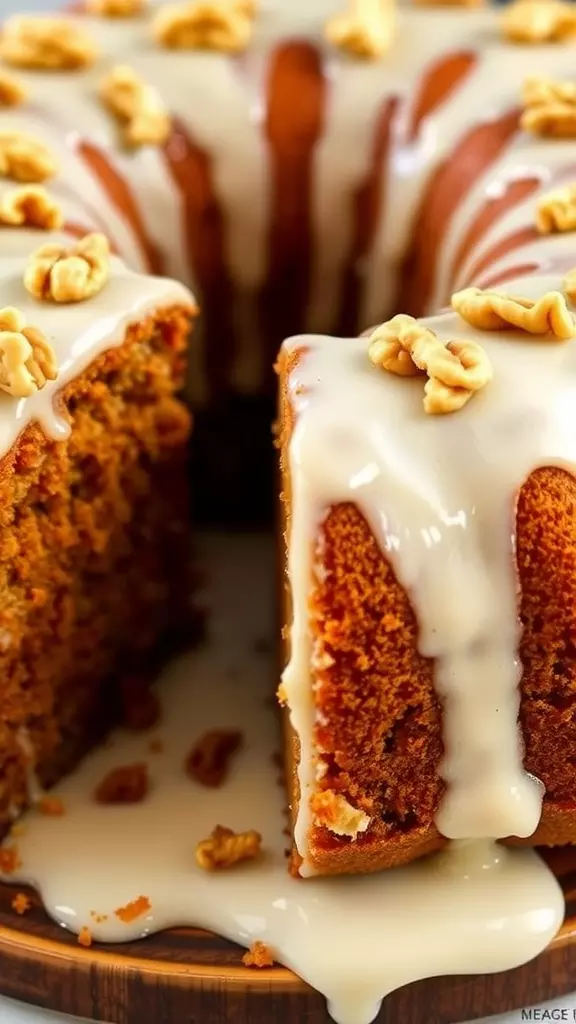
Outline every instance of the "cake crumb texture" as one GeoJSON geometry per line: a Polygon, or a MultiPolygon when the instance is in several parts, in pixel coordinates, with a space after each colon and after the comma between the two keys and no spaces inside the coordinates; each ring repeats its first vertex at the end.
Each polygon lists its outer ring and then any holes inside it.
{"type": "Polygon", "coordinates": [[[29,805],[28,780],[31,769],[45,788],[61,778],[120,715],[122,703],[119,676],[147,662],[171,629],[179,630],[188,619],[188,514],[186,452],[191,417],[175,395],[182,386],[190,311],[174,306],[129,327],[123,343],[100,356],[58,396],[60,414],[71,424],[69,440],[54,442],[32,423],[0,463],[0,596],[0,831],[6,831],[15,813],[29,805]]]}

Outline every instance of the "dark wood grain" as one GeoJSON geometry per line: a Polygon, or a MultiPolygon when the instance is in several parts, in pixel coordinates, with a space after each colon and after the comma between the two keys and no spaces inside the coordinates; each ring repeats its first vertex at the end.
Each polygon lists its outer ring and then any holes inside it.
{"type": "MultiPolygon", "coordinates": [[[[0,884],[0,991],[5,995],[59,1011],[113,1024],[305,1024],[330,1024],[323,998],[282,967],[258,971],[242,967],[242,950],[230,942],[198,929],[175,929],[138,942],[117,946],[96,945],[89,949],[79,947],[74,936],[57,927],[45,913],[37,896],[30,891],[33,907],[24,917],[18,917],[10,906],[16,889],[0,884]]],[[[563,849],[545,854],[563,884],[568,910],[562,929],[547,951],[527,966],[498,975],[431,979],[407,986],[391,995],[384,1002],[377,1024],[450,1024],[537,1003],[576,990],[576,851],[563,849]]]]}

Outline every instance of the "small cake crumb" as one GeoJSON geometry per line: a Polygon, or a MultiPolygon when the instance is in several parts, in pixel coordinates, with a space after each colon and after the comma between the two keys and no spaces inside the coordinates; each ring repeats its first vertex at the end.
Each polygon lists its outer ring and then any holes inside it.
{"type": "Polygon", "coordinates": [[[144,915],[150,910],[152,905],[148,897],[140,896],[138,898],[130,902],[124,906],[116,909],[114,913],[117,918],[126,924],[130,923],[144,915]]]}
{"type": "Polygon", "coordinates": [[[90,916],[97,924],[103,923],[108,920],[108,914],[101,914],[96,912],[92,910],[90,912],[90,916]]]}
{"type": "Polygon", "coordinates": [[[19,915],[23,915],[28,912],[32,905],[32,902],[29,896],[22,892],[18,892],[11,901],[11,908],[19,915]]]}
{"type": "Polygon", "coordinates": [[[250,830],[240,833],[236,833],[229,828],[217,825],[209,838],[198,842],[196,849],[196,859],[199,866],[205,870],[210,871],[225,869],[245,860],[253,860],[261,853],[262,836],[254,830],[250,830]]]}
{"type": "Polygon", "coordinates": [[[370,817],[360,809],[353,807],[343,795],[332,790],[324,790],[315,793],[310,800],[310,807],[314,816],[315,824],[325,827],[335,834],[355,839],[359,833],[365,832],[368,828],[370,823],[370,817]]]}
{"type": "Polygon", "coordinates": [[[142,802],[148,793],[149,787],[148,766],[144,763],[137,763],[112,769],[101,781],[95,790],[94,797],[98,803],[107,804],[130,804],[142,802]]]}
{"type": "Polygon", "coordinates": [[[274,965],[274,959],[267,945],[260,941],[255,941],[250,947],[248,951],[243,955],[242,960],[243,964],[247,967],[254,968],[266,968],[274,965]]]}
{"type": "Polygon", "coordinates": [[[38,810],[42,815],[57,817],[62,816],[66,813],[64,804],[60,797],[46,795],[41,798],[37,805],[38,810]]]}
{"type": "Polygon", "coordinates": [[[228,774],[232,758],[241,746],[243,737],[239,730],[214,729],[206,732],[199,738],[188,755],[185,764],[186,773],[195,781],[207,787],[218,787],[223,783],[228,774]]]}
{"type": "Polygon", "coordinates": [[[3,874],[8,875],[12,874],[21,866],[21,862],[17,846],[4,847],[0,848],[0,870],[3,874]]]}
{"type": "Polygon", "coordinates": [[[78,944],[86,948],[91,947],[93,941],[91,932],[88,927],[82,927],[78,935],[77,940],[78,944]]]}

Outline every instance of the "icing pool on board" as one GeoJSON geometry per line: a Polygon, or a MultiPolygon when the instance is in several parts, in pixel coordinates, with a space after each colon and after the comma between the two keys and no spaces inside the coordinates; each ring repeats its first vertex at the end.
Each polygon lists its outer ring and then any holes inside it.
{"type": "Polygon", "coordinates": [[[555,935],[563,916],[563,897],[555,878],[534,851],[503,850],[488,843],[453,843],[450,852],[397,871],[359,878],[293,880],[286,872],[283,795],[272,756],[280,744],[276,714],[270,698],[275,686],[275,654],[254,654],[263,632],[273,633],[273,544],[266,538],[207,537],[204,546],[210,572],[210,637],[207,645],[174,661],[165,671],[161,689],[163,719],[153,735],[116,732],[109,743],[89,755],[80,768],[57,788],[68,810],[63,818],[49,818],[31,810],[24,818],[25,832],[17,841],[22,863],[18,880],[36,885],[52,918],[76,932],[88,925],[95,940],[127,941],[170,926],[187,924],[205,927],[247,946],[257,939],[267,942],[276,957],[326,996],[331,1015],[340,1024],[369,1024],[377,1014],[381,999],[392,989],[425,976],[500,971],[516,966],[538,954],[555,935]],[[213,726],[241,728],[246,740],[229,779],[220,790],[207,790],[192,782],[182,768],[194,739],[213,726]],[[254,827],[262,832],[264,853],[261,861],[211,876],[195,864],[194,847],[218,823],[240,830],[254,827]],[[100,806],[90,798],[95,786],[112,767],[147,759],[153,784],[147,801],[131,807],[100,806]],[[126,925],[112,911],[142,895],[151,901],[149,913],[126,925]],[[163,753],[150,753],[151,737],[163,740],[163,753]],[[90,914],[108,915],[98,924],[90,914]],[[250,580],[250,600],[246,600],[246,580],[250,580]]]}

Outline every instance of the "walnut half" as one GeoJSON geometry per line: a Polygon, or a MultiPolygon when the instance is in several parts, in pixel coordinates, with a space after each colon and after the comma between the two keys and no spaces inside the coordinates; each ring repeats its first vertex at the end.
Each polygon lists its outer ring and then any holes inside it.
{"type": "Polygon", "coordinates": [[[105,236],[95,233],[86,236],[70,248],[58,243],[50,243],[41,247],[31,256],[24,274],[24,284],[27,290],[39,300],[61,303],[71,303],[87,300],[100,292],[108,280],[110,272],[110,253],[109,244],[105,236]]]}
{"type": "Polygon", "coordinates": [[[21,398],[28,397],[44,387],[48,380],[55,380],[58,376],[56,357],[53,349],[44,336],[37,328],[27,327],[23,314],[14,307],[6,307],[0,310],[0,388],[14,397],[21,398]]]}

